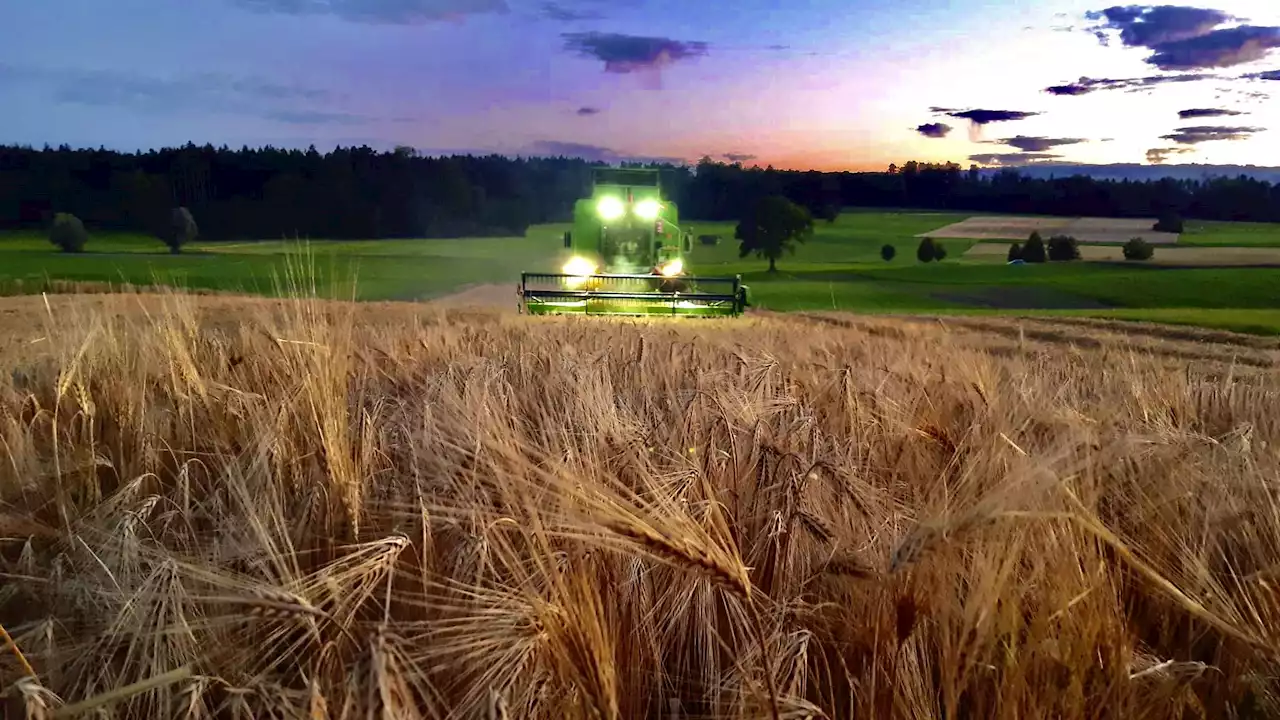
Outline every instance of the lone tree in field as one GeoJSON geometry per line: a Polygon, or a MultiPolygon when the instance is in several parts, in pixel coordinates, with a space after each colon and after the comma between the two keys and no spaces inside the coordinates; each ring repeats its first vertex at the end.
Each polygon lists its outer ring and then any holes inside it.
{"type": "Polygon", "coordinates": [[[1013,242],[1010,247],[1007,254],[1007,262],[1011,262],[1022,259],[1022,248],[1020,244],[1016,242],[1013,242]]]}
{"type": "Polygon", "coordinates": [[[187,207],[177,207],[172,210],[171,215],[170,226],[167,230],[164,239],[165,243],[169,246],[171,253],[176,254],[180,253],[182,245],[189,243],[195,240],[198,235],[198,228],[194,219],[187,207]]]}
{"type": "Polygon", "coordinates": [[[1179,214],[1173,211],[1167,210],[1162,212],[1152,229],[1157,232],[1180,233],[1184,232],[1184,224],[1182,219],[1179,214]]]}
{"type": "Polygon", "coordinates": [[[891,262],[896,256],[896,247],[891,244],[884,244],[880,251],[880,255],[884,261],[891,262]]]}
{"type": "Polygon", "coordinates": [[[73,214],[67,213],[57,213],[54,218],[50,230],[49,238],[52,244],[60,248],[63,252],[74,253],[82,252],[88,240],[88,234],[81,220],[73,214]]]}
{"type": "Polygon", "coordinates": [[[1077,241],[1074,237],[1063,235],[1058,235],[1050,238],[1048,245],[1048,259],[1051,261],[1064,261],[1079,260],[1081,256],[1078,247],[1077,241]]]}
{"type": "Polygon", "coordinates": [[[917,249],[917,258],[920,262],[927,263],[933,261],[936,257],[936,252],[933,239],[929,237],[925,237],[921,241],[917,249]]]}
{"type": "Polygon", "coordinates": [[[809,211],[784,197],[775,195],[766,197],[757,203],[749,212],[748,216],[739,222],[735,230],[735,238],[740,241],[740,257],[744,258],[751,254],[769,259],[769,273],[776,273],[776,262],[784,253],[795,254],[796,244],[805,242],[813,233],[814,220],[809,211]]]}
{"type": "Polygon", "coordinates": [[[1037,231],[1033,231],[1030,236],[1026,244],[1022,247],[1021,254],[1023,261],[1029,263],[1042,263],[1046,262],[1046,250],[1044,242],[1040,235],[1037,231]]]}
{"type": "Polygon", "coordinates": [[[1155,247],[1140,237],[1133,237],[1124,244],[1123,249],[1123,254],[1126,260],[1137,261],[1144,261],[1153,258],[1155,247]]]}

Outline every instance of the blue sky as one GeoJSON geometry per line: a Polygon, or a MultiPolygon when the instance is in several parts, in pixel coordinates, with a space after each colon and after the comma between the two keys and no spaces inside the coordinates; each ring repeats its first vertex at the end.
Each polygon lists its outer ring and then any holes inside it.
{"type": "Polygon", "coordinates": [[[1239,0],[1184,6],[1117,6],[1068,0],[1021,3],[986,0],[824,0],[708,2],[645,0],[624,4],[592,0],[19,0],[0,6],[0,142],[138,148],[197,143],[331,147],[335,144],[412,145],[428,152],[566,153],[600,158],[645,157],[693,160],[705,155],[792,167],[876,169],[909,159],[1014,164],[1039,161],[1280,164],[1280,44],[1280,2],[1239,0]]]}

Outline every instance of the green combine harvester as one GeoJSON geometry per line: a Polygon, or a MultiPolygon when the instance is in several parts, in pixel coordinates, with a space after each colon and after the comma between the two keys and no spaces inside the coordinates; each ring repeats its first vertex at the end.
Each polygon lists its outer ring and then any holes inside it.
{"type": "Polygon", "coordinates": [[[692,250],[693,236],[680,228],[677,205],[662,197],[659,170],[603,167],[594,169],[592,195],[575,202],[573,230],[564,235],[564,246],[571,252],[560,273],[523,273],[520,291],[522,312],[535,315],[565,314],[706,317],[739,316],[747,305],[747,289],[739,277],[699,277],[688,275],[686,258],[692,250]]]}

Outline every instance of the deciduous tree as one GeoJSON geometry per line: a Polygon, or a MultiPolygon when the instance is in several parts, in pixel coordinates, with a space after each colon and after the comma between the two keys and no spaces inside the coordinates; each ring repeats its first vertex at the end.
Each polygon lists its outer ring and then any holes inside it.
{"type": "Polygon", "coordinates": [[[812,236],[814,223],[813,218],[806,209],[779,195],[772,195],[764,198],[753,207],[746,217],[739,222],[735,230],[735,238],[740,241],[740,258],[753,254],[769,259],[769,273],[776,273],[776,261],[786,254],[795,254],[797,244],[802,243],[812,236]]]}

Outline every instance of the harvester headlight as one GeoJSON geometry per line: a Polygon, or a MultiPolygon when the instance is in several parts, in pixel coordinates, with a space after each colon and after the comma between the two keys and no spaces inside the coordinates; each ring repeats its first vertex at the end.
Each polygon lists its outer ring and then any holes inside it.
{"type": "Polygon", "coordinates": [[[596,267],[592,261],[583,257],[572,257],[564,266],[563,270],[565,274],[577,276],[588,276],[594,274],[596,267]]]}
{"type": "Polygon", "coordinates": [[[683,261],[677,257],[659,268],[660,273],[665,277],[672,277],[680,275],[683,271],[683,261]]]}
{"type": "Polygon", "coordinates": [[[610,221],[621,218],[625,213],[625,207],[621,199],[614,197],[605,197],[600,199],[597,205],[597,212],[603,220],[610,221]]]}
{"type": "Polygon", "coordinates": [[[649,221],[656,220],[659,216],[661,209],[661,204],[656,200],[649,199],[641,201],[635,205],[634,212],[640,219],[649,221]]]}

